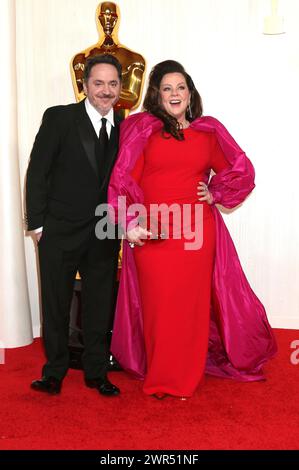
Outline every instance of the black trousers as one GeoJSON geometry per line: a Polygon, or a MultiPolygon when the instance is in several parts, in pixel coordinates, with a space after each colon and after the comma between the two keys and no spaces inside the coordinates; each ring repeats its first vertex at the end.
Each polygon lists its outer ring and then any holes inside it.
{"type": "Polygon", "coordinates": [[[119,241],[110,239],[98,240],[94,232],[95,222],[87,224],[83,227],[75,227],[64,222],[60,222],[48,217],[44,227],[43,234],[38,245],[39,253],[42,304],[43,316],[43,337],[47,361],[43,368],[42,374],[47,377],[53,376],[61,380],[65,375],[69,366],[69,332],[70,310],[76,273],[80,272],[82,290],[81,294],[82,302],[82,330],[84,341],[84,351],[82,359],[85,377],[89,379],[105,376],[108,366],[109,352],[107,342],[107,333],[110,329],[113,312],[115,285],[116,281],[119,245],[119,241]]]}

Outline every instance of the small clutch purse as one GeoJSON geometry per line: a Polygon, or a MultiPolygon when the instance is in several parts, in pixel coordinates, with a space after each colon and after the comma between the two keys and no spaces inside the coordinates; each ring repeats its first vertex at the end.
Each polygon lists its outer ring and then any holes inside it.
{"type": "Polygon", "coordinates": [[[153,234],[148,237],[148,240],[154,240],[158,241],[163,240],[168,238],[167,235],[167,231],[164,226],[163,228],[162,226],[160,218],[154,217],[149,215],[146,219],[139,220],[139,224],[144,228],[152,233],[153,234]]]}

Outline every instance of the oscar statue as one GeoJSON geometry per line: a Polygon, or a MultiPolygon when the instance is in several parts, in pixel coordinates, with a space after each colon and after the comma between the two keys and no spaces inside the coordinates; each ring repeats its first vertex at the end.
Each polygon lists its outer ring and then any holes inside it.
{"type": "Polygon", "coordinates": [[[99,42],[76,54],[71,61],[71,71],[74,90],[77,101],[81,101],[85,96],[83,88],[83,75],[86,59],[93,55],[106,54],[115,55],[122,66],[122,91],[118,102],[114,108],[126,118],[130,111],[138,107],[141,97],[145,68],[145,60],[140,54],[131,50],[119,43],[117,34],[120,14],[118,6],[112,2],[103,2],[98,5],[96,12],[97,24],[100,35],[99,42]]]}

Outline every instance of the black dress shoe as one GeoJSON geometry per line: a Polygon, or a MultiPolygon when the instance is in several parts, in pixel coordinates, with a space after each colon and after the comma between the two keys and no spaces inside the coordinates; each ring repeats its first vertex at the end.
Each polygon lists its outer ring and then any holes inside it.
{"type": "Polygon", "coordinates": [[[120,389],[114,385],[106,378],[96,378],[94,379],[85,379],[85,383],[87,387],[91,388],[95,388],[98,390],[100,394],[107,396],[114,396],[119,395],[120,391],[120,389]]]}
{"type": "Polygon", "coordinates": [[[49,393],[47,394],[56,394],[60,393],[62,384],[62,380],[49,376],[51,377],[42,377],[41,379],[33,381],[31,384],[31,388],[37,391],[49,393]]]}

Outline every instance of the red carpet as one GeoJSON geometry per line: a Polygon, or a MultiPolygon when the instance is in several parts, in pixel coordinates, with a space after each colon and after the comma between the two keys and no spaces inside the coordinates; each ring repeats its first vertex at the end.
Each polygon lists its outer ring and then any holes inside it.
{"type": "Polygon", "coordinates": [[[265,366],[267,381],[247,384],[208,377],[192,399],[185,401],[169,398],[159,401],[142,393],[141,383],[127,377],[123,372],[110,373],[111,380],[120,387],[122,392],[119,397],[109,398],[100,396],[97,391],[84,387],[82,371],[70,370],[64,382],[61,396],[50,396],[31,391],[29,385],[32,380],[39,377],[44,359],[40,339],[29,346],[6,351],[6,365],[0,365],[1,382],[0,387],[0,449],[105,449],[109,450],[126,449],[190,449],[194,450],[209,449],[299,449],[299,414],[298,399],[299,365],[291,365],[290,355],[293,351],[290,347],[291,342],[299,339],[299,330],[275,330],[279,348],[278,356],[265,366]]]}

